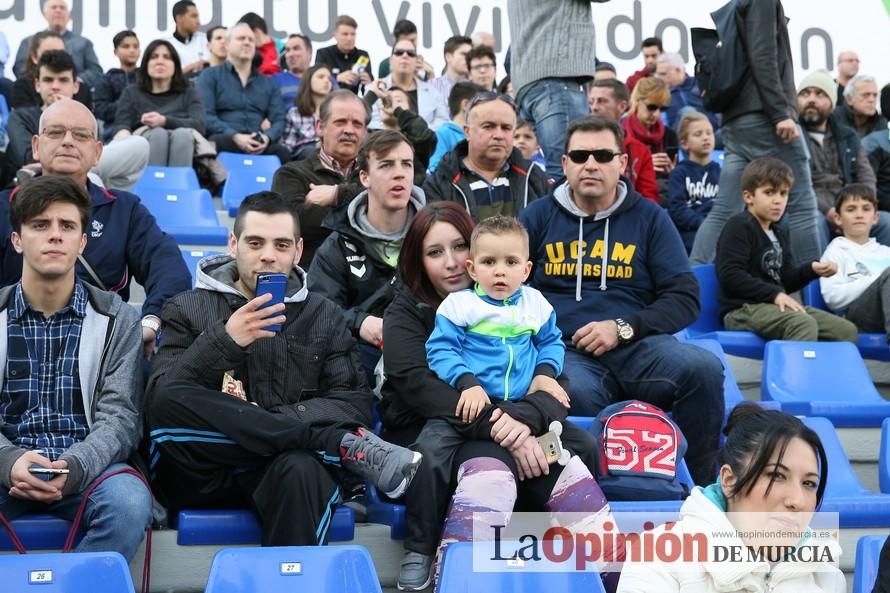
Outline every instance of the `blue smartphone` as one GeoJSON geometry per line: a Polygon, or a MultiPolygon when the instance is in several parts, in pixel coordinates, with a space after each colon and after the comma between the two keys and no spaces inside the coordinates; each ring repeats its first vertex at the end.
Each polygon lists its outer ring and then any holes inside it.
{"type": "MultiPolygon", "coordinates": [[[[279,274],[261,274],[257,277],[256,292],[256,296],[260,296],[268,293],[272,295],[272,299],[260,308],[266,308],[279,303],[283,303],[286,289],[288,276],[285,274],[279,274]]],[[[281,331],[281,324],[273,324],[265,327],[266,330],[276,332],[281,331]]],[[[275,316],[282,314],[276,313],[275,316]]]]}

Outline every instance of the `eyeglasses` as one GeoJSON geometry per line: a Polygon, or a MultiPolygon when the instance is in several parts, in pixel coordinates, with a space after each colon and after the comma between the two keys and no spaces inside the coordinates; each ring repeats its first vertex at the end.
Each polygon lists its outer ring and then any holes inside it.
{"type": "Polygon", "coordinates": [[[413,50],[407,49],[395,49],[392,51],[392,55],[398,57],[407,56],[412,58],[417,56],[417,52],[413,50]]]}
{"type": "Polygon", "coordinates": [[[500,100],[506,103],[516,112],[518,109],[513,98],[508,95],[489,91],[485,91],[477,94],[471,98],[467,105],[466,113],[469,113],[476,105],[495,100],[500,100]]]}
{"type": "Polygon", "coordinates": [[[645,106],[649,112],[654,112],[659,110],[663,110],[665,107],[661,105],[657,104],[646,104],[645,106]]]}
{"type": "Polygon", "coordinates": [[[476,64],[470,67],[470,70],[477,71],[483,71],[495,68],[495,63],[484,63],[482,64],[476,64]]]}
{"type": "Polygon", "coordinates": [[[66,134],[70,131],[73,139],[79,142],[86,142],[94,139],[95,135],[94,131],[88,128],[71,128],[63,126],[48,126],[42,130],[41,134],[46,137],[52,140],[59,140],[64,138],[66,134]]]}
{"type": "Polygon", "coordinates": [[[567,155],[572,162],[578,164],[585,164],[592,155],[597,163],[603,164],[611,162],[616,156],[619,156],[624,153],[616,152],[606,149],[596,149],[594,150],[573,150],[568,152],[567,155]]]}

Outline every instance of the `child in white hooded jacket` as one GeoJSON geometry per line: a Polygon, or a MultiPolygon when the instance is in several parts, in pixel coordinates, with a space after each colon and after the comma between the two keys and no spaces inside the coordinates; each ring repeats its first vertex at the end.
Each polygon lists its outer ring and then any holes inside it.
{"type": "Polygon", "coordinates": [[[864,184],[851,184],[842,189],[837,198],[835,206],[839,226],[844,234],[831,241],[822,257],[822,261],[837,263],[838,271],[834,276],[820,279],[820,288],[824,301],[835,312],[843,315],[863,332],[885,332],[890,337],[890,247],[878,243],[869,233],[878,220],[877,202],[874,188],[864,184]]]}

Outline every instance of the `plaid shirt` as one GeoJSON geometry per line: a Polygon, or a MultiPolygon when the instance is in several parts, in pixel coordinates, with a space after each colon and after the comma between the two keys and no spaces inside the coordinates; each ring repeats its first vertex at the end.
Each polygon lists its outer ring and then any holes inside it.
{"type": "Polygon", "coordinates": [[[74,293],[68,305],[48,318],[27,304],[20,283],[16,288],[7,321],[8,349],[4,382],[0,391],[0,413],[3,434],[15,445],[24,449],[42,449],[46,457],[54,461],[74,443],[84,440],[89,431],[81,393],[78,363],[78,354],[83,320],[86,314],[87,294],[80,281],[76,281],[74,293]]]}
{"type": "Polygon", "coordinates": [[[319,157],[320,161],[324,167],[339,174],[343,179],[347,179],[355,168],[357,167],[357,159],[355,159],[345,168],[342,167],[339,162],[327,153],[320,144],[319,153],[319,157]]]}
{"type": "Polygon", "coordinates": [[[306,144],[316,143],[318,139],[316,128],[316,118],[314,115],[310,116],[303,116],[296,107],[292,107],[288,110],[286,118],[284,133],[281,139],[281,143],[292,153],[297,149],[306,144]]]}

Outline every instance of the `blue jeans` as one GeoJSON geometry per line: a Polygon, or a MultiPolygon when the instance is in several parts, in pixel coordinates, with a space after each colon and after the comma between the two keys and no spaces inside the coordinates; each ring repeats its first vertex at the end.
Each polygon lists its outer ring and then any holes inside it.
{"type": "Polygon", "coordinates": [[[532,125],[536,134],[538,143],[544,153],[546,161],[546,172],[550,178],[556,180],[563,177],[561,158],[564,152],[566,133],[569,123],[576,119],[590,114],[586,91],[584,85],[572,79],[548,78],[531,83],[521,94],[519,109],[520,118],[532,125]]]}
{"type": "Polygon", "coordinates": [[[786,144],[775,133],[774,126],[763,113],[750,113],[733,119],[722,127],[725,150],[725,159],[720,177],[718,193],[714,200],[712,209],[698,230],[690,259],[693,264],[711,263],[714,259],[718,240],[726,220],[744,209],[741,184],[742,172],[749,162],[757,158],[769,156],[778,158],[791,167],[794,177],[784,218],[788,225],[793,265],[798,266],[810,261],[818,260],[825,248],[817,222],[821,217],[817,210],[815,193],[812,188],[809,153],[803,137],[786,144]]]}
{"type": "MultiPolygon", "coordinates": [[[[145,530],[152,521],[152,501],[150,493],[139,479],[131,475],[124,474],[111,477],[100,484],[91,494],[84,513],[82,527],[85,531],[84,537],[74,550],[79,552],[117,551],[130,561],[141,543],[145,534],[145,530]]],[[[0,492],[0,510],[9,521],[26,514],[45,513],[56,515],[69,521],[73,520],[82,499],[82,493],[68,496],[59,501],[48,504],[11,497],[7,492],[0,492]]],[[[104,473],[108,473],[128,467],[125,463],[110,465],[104,473]]]]}
{"type": "Polygon", "coordinates": [[[686,437],[688,448],[685,458],[693,478],[698,485],[707,485],[714,481],[715,461],[724,414],[723,371],[721,362],[711,353],[694,345],[679,343],[673,336],[658,335],[646,337],[610,351],[597,358],[570,347],[566,349],[564,371],[570,381],[571,415],[594,416],[611,403],[632,399],[637,399],[673,412],[673,418],[686,437]]]}

